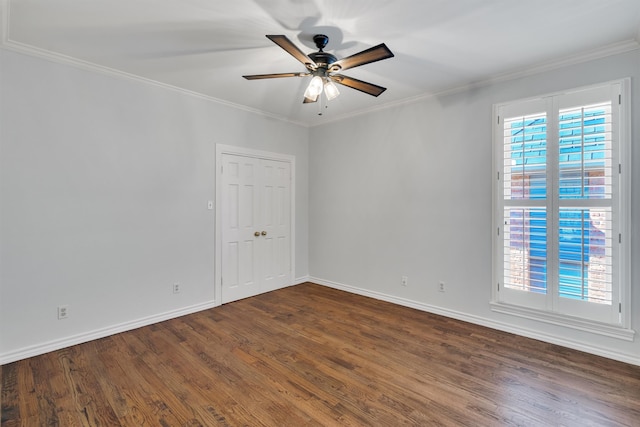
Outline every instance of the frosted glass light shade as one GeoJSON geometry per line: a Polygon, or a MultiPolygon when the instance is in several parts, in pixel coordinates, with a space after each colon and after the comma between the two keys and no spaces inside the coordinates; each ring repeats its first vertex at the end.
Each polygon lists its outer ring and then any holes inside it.
{"type": "Polygon", "coordinates": [[[339,95],[339,91],[337,87],[334,82],[328,79],[327,79],[324,84],[324,88],[325,94],[327,98],[329,101],[335,98],[339,95]]]}
{"type": "Polygon", "coordinates": [[[323,89],[323,82],[321,76],[314,76],[311,81],[304,94],[304,97],[315,101],[322,91],[323,89]]]}

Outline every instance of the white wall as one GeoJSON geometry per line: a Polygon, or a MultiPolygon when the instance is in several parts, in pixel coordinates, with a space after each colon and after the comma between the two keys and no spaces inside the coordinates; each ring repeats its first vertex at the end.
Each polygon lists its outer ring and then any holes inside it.
{"type": "Polygon", "coordinates": [[[1,72],[0,89],[1,138],[0,153],[0,363],[97,336],[214,305],[214,211],[207,209],[207,200],[215,200],[215,143],[221,143],[296,155],[296,276],[308,276],[308,131],[303,127],[278,121],[165,88],[102,73],[88,71],[0,49],[1,72]],[[69,305],[69,319],[57,321],[57,305],[69,305]],[[173,295],[170,288],[174,282],[182,283],[182,293],[173,295]]]}
{"type": "Polygon", "coordinates": [[[483,324],[633,363],[640,364],[640,336],[629,342],[508,316],[490,311],[492,259],[491,255],[492,171],[492,104],[631,76],[633,89],[633,133],[632,243],[633,329],[640,332],[640,185],[640,149],[637,144],[640,127],[640,51],[636,51],[429,99],[314,128],[310,132],[310,272],[312,281],[483,324]],[[408,287],[399,286],[402,275],[409,277],[408,287]],[[439,280],[447,284],[443,294],[437,290],[439,280]]]}
{"type": "MultiPolygon", "coordinates": [[[[637,146],[640,104],[640,55],[637,51],[514,80],[442,96],[309,129],[289,124],[153,85],[76,68],[0,49],[0,363],[208,306],[214,303],[214,217],[206,208],[207,200],[214,200],[214,155],[216,142],[296,155],[296,276],[303,279],[308,273],[318,282],[503,329],[640,364],[640,340],[625,342],[490,312],[491,252],[491,107],[496,103],[629,76],[633,77],[633,183],[640,182],[640,150],[637,146]],[[70,319],[56,321],[56,306],[69,304],[70,319]],[[174,296],[169,289],[174,281],[182,282],[183,292],[174,296]],[[439,280],[446,281],[446,293],[436,292],[439,280]],[[408,287],[400,287],[400,275],[409,276],[408,287]]],[[[640,186],[634,186],[632,199],[633,328],[640,331],[640,186]]]]}

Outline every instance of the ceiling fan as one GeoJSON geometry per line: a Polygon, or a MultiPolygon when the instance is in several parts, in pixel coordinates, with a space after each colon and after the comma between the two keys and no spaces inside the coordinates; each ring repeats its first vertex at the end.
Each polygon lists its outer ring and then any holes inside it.
{"type": "Polygon", "coordinates": [[[311,81],[304,94],[303,104],[316,102],[323,91],[329,101],[340,95],[336,83],[343,85],[377,97],[386,90],[386,88],[343,75],[338,73],[351,68],[393,57],[394,55],[384,43],[339,60],[333,54],[322,51],[329,41],[328,35],[318,34],[312,37],[319,51],[306,55],[292,42],[285,35],[265,35],[272,41],[290,54],[307,68],[307,72],[299,72],[251,75],[243,75],[245,79],[251,80],[290,77],[303,77],[312,76],[311,81]]]}

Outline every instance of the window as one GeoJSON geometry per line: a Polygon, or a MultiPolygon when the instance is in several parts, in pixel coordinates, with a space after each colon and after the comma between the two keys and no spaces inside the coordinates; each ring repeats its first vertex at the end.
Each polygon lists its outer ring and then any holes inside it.
{"type": "MultiPolygon", "coordinates": [[[[624,241],[628,203],[628,173],[624,165],[629,142],[622,91],[629,85],[627,80],[595,87],[496,106],[495,158],[496,176],[494,220],[496,224],[494,244],[495,276],[493,310],[589,329],[589,324],[609,325],[619,329],[629,327],[629,306],[628,243],[624,241]]],[[[611,333],[612,328],[602,327],[603,333],[611,333]]]]}

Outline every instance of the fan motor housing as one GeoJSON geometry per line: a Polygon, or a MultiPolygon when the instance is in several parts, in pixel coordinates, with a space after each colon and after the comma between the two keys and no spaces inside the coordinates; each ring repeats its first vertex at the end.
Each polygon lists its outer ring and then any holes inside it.
{"type": "Polygon", "coordinates": [[[334,55],[326,52],[320,51],[318,52],[311,53],[308,55],[318,66],[318,68],[329,68],[327,67],[338,60],[334,55]]]}

